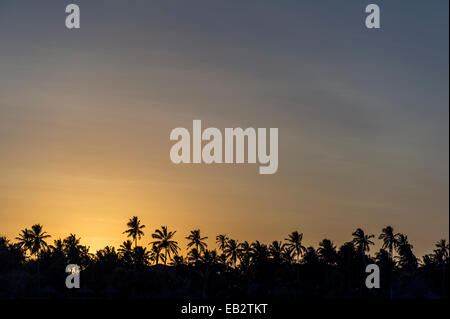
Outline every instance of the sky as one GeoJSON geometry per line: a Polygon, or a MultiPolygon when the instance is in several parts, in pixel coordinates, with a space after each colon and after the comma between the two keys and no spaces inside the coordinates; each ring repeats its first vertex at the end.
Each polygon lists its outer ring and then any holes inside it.
{"type": "Polygon", "coordinates": [[[396,231],[407,234],[417,256],[431,252],[436,241],[449,236],[449,86],[448,1],[375,1],[381,8],[381,29],[366,29],[364,1],[99,1],[73,0],[81,8],[81,29],[65,29],[65,1],[0,0],[0,234],[13,240],[20,230],[40,222],[54,240],[74,233],[93,250],[123,243],[126,220],[136,214],[146,226],[141,245],[151,241],[151,232],[163,224],[177,231],[175,238],[184,249],[189,231],[200,228],[211,248],[218,233],[240,240],[269,242],[286,238],[294,229],[304,233],[304,244],[317,246],[322,239],[330,238],[337,246],[352,239],[351,233],[358,227],[377,237],[384,226],[392,225],[396,231]],[[192,128],[192,120],[201,119],[203,127],[277,127],[279,131],[279,168],[275,175],[259,175],[257,164],[173,164],[169,158],[171,129],[178,127],[192,128]]]}

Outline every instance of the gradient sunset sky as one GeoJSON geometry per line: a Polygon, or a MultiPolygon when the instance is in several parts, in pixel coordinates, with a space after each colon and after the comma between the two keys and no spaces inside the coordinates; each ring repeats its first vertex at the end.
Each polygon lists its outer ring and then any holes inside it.
{"type": "Polygon", "coordinates": [[[324,238],[331,238],[337,246],[351,239],[351,233],[358,227],[378,236],[383,226],[391,225],[398,231],[407,234],[417,256],[431,251],[436,240],[449,237],[449,84],[448,1],[97,1],[73,0],[81,7],[81,30],[68,30],[64,26],[66,1],[0,1],[0,234],[12,239],[24,228],[40,222],[53,239],[76,233],[93,251],[108,245],[120,246],[127,219],[136,214],[146,226],[142,245],[151,241],[151,232],[162,224],[177,232],[176,238],[184,249],[188,232],[199,227],[211,246],[219,232],[239,240],[281,241],[293,230],[303,231],[305,244],[315,246],[324,238]],[[275,175],[258,175],[258,164],[225,165],[174,165],[170,160],[170,131],[176,127],[192,128],[192,119],[201,119],[204,127],[279,127],[279,169],[275,175]],[[373,2],[381,6],[381,30],[367,30],[364,24],[364,6],[373,2]]]}

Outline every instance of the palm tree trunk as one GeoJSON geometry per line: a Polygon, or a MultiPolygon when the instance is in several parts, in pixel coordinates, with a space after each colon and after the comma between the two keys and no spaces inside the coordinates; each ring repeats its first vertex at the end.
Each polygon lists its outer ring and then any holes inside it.
{"type": "MultiPolygon", "coordinates": [[[[392,299],[392,289],[393,279],[393,275],[394,267],[390,269],[391,272],[389,280],[389,298],[392,299]]],[[[390,258],[393,266],[393,249],[391,245],[390,250],[390,258]]]]}
{"type": "Polygon", "coordinates": [[[41,284],[40,281],[40,269],[39,258],[39,254],[37,254],[37,269],[38,285],[38,293],[40,293],[41,284]]]}
{"type": "MultiPolygon", "coordinates": [[[[364,275],[365,273],[366,264],[365,259],[365,253],[363,249],[361,252],[362,262],[363,269],[362,271],[364,275]]],[[[363,280],[359,280],[360,282],[360,297],[362,297],[363,288],[362,284],[363,280]]],[[[364,279],[364,276],[363,277],[364,279]]]]}
{"type": "Polygon", "coordinates": [[[196,247],[198,253],[196,257],[196,262],[195,260],[196,263],[196,267],[198,264],[199,257],[201,254],[198,248],[198,244],[197,242],[196,247]]]}
{"type": "Polygon", "coordinates": [[[445,294],[446,280],[445,282],[446,278],[446,270],[445,272],[446,268],[445,261],[443,261],[442,266],[442,296],[446,295],[445,294]]]}
{"type": "Polygon", "coordinates": [[[134,271],[136,274],[136,267],[137,269],[136,262],[137,264],[136,255],[137,241],[137,237],[135,237],[135,245],[134,260],[134,271]]]}
{"type": "Polygon", "coordinates": [[[207,297],[207,290],[208,284],[210,273],[209,265],[207,265],[206,268],[204,276],[204,279],[202,289],[202,299],[206,299],[207,297]]]}

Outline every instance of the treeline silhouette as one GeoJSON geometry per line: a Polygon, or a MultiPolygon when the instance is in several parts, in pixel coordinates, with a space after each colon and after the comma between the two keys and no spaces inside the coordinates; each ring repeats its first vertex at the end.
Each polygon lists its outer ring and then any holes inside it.
{"type": "Polygon", "coordinates": [[[199,229],[191,231],[186,238],[188,252],[186,256],[181,256],[179,244],[175,239],[176,232],[162,226],[151,234],[152,241],[145,246],[138,245],[146,228],[135,215],[128,222],[124,233],[128,237],[118,249],[108,246],[92,254],[75,234],[49,243],[50,237],[39,223],[22,230],[14,242],[0,236],[0,298],[217,298],[274,298],[293,300],[306,297],[337,298],[448,298],[449,245],[444,238],[436,243],[434,251],[420,259],[416,257],[406,235],[395,232],[392,226],[384,227],[378,237],[383,247],[372,256],[370,252],[376,236],[367,234],[360,227],[352,233],[353,239],[338,248],[330,239],[323,239],[316,248],[303,246],[303,233],[294,231],[282,241],[274,241],[268,245],[260,242],[239,242],[223,234],[216,236],[217,249],[209,249],[199,229]],[[67,264],[77,264],[81,269],[81,289],[68,289],[65,285],[67,264]],[[365,271],[366,265],[375,263],[380,267],[380,289],[366,289],[365,280],[368,275],[365,271]]]}

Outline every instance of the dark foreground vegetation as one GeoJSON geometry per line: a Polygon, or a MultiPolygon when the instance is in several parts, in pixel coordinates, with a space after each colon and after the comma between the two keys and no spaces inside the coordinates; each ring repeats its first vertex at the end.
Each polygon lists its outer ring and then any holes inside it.
{"type": "Polygon", "coordinates": [[[222,299],[227,298],[265,298],[289,300],[308,297],[317,298],[448,298],[448,286],[449,244],[444,240],[437,241],[434,251],[419,259],[415,255],[406,235],[397,233],[389,226],[384,228],[378,237],[383,248],[371,255],[370,250],[376,236],[366,234],[361,228],[352,233],[353,239],[337,248],[330,239],[323,239],[316,248],[302,246],[303,235],[295,230],[282,241],[275,241],[267,245],[257,241],[253,243],[239,242],[224,235],[216,236],[217,249],[209,249],[199,230],[194,230],[185,238],[189,240],[187,256],[181,256],[174,232],[163,226],[153,232],[151,241],[146,247],[138,245],[145,228],[136,216],[129,220],[125,233],[132,240],[126,240],[118,249],[108,246],[92,254],[75,234],[49,243],[50,237],[39,224],[23,230],[13,242],[0,236],[0,299],[31,298],[171,298],[175,299],[190,298],[222,299]],[[380,269],[381,289],[366,289],[365,284],[365,266],[376,262],[380,269]],[[78,264],[81,268],[81,289],[68,289],[65,285],[67,264],[78,264]]]}

